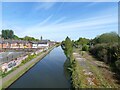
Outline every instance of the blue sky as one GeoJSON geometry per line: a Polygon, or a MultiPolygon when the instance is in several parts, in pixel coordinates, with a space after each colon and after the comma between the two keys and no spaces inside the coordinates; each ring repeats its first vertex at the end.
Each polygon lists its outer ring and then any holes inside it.
{"type": "Polygon", "coordinates": [[[15,34],[19,36],[20,37],[28,36],[32,36],[39,39],[42,35],[44,39],[49,39],[53,40],[62,41],[67,36],[71,37],[73,39],[77,39],[80,37],[93,38],[96,36],[106,32],[110,32],[113,31],[118,32],[118,3],[116,2],[3,2],[2,5],[2,29],[11,29],[15,31],[15,34]]]}

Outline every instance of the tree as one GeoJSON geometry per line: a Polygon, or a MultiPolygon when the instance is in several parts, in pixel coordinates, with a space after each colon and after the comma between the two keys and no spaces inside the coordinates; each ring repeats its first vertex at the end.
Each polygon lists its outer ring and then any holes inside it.
{"type": "Polygon", "coordinates": [[[22,39],[28,41],[39,41],[39,39],[35,39],[34,37],[26,36],[22,39]]]}
{"type": "Polygon", "coordinates": [[[68,37],[67,36],[64,43],[65,45],[65,53],[68,58],[70,58],[72,56],[73,50],[73,44],[70,38],[68,37]]]}
{"type": "Polygon", "coordinates": [[[13,30],[6,29],[8,30],[2,30],[2,38],[7,39],[13,39],[14,38],[14,34],[13,30]]]}
{"type": "Polygon", "coordinates": [[[14,32],[11,30],[9,30],[8,38],[13,39],[14,37],[14,32]]]}
{"type": "Polygon", "coordinates": [[[91,43],[95,44],[93,45],[100,43],[113,43],[118,42],[119,36],[118,34],[114,32],[109,32],[111,33],[105,33],[99,36],[98,36],[92,40],[91,39],[91,43]]]}
{"type": "Polygon", "coordinates": [[[89,44],[89,39],[83,38],[79,38],[76,42],[75,40],[75,45],[79,46],[83,46],[89,44]]]}
{"type": "Polygon", "coordinates": [[[2,38],[5,38],[5,30],[2,30],[2,38]]]}
{"type": "Polygon", "coordinates": [[[19,40],[20,38],[17,36],[15,35],[13,36],[15,40],[19,40]]]}

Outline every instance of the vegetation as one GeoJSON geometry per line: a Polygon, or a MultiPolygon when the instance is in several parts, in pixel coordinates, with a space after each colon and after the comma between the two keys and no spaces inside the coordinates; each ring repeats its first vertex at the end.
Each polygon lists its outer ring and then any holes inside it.
{"type": "MultiPolygon", "coordinates": [[[[67,58],[67,65],[64,66],[69,70],[70,74],[72,83],[72,86],[75,88],[86,87],[88,87],[81,84],[81,80],[86,77],[81,76],[83,75],[79,75],[80,70],[81,72],[82,73],[82,68],[74,58],[73,56],[73,52],[75,49],[75,48],[79,50],[79,52],[80,54],[81,52],[84,57],[83,52],[86,51],[88,51],[99,60],[103,61],[107,64],[110,65],[111,69],[111,70],[115,71],[118,76],[120,75],[120,46],[118,42],[119,42],[120,38],[118,34],[114,32],[109,32],[111,33],[105,33],[99,36],[98,36],[91,40],[84,38],[79,38],[79,39],[75,41],[71,41],[69,37],[66,38],[65,41],[62,42],[62,45],[61,45],[64,51],[67,58]],[[80,77],[83,77],[83,78],[82,78],[80,77]]],[[[101,81],[104,86],[104,87],[108,87],[111,86],[103,83],[105,82],[102,82],[102,73],[100,77],[96,77],[96,79],[99,83],[99,78],[101,81]]],[[[90,65],[90,66],[93,70],[93,73],[95,70],[95,72],[99,71],[97,69],[97,67],[90,65]]],[[[98,74],[97,76],[99,76],[99,74],[100,73],[95,73],[98,74]]],[[[90,61],[89,63],[91,63],[90,61]]],[[[87,65],[89,66],[89,64],[87,65]]]]}
{"type": "Polygon", "coordinates": [[[76,42],[75,40],[75,45],[78,45],[76,46],[81,45],[85,45],[89,44],[89,39],[83,38],[79,38],[76,42]]]}
{"type": "Polygon", "coordinates": [[[119,69],[120,70],[119,66],[120,68],[120,47],[119,42],[120,38],[119,35],[113,32],[110,33],[106,33],[99,36],[92,40],[91,41],[92,46],[91,47],[89,51],[91,52],[89,53],[91,53],[97,58],[100,60],[101,60],[108,64],[113,68],[115,69],[119,69]]]}
{"type": "Polygon", "coordinates": [[[2,38],[7,39],[13,39],[14,38],[14,34],[13,30],[6,29],[8,30],[2,30],[2,38]]]}
{"type": "Polygon", "coordinates": [[[6,29],[8,30],[2,30],[2,38],[7,39],[19,40],[32,41],[39,41],[39,39],[35,39],[34,37],[26,36],[22,38],[21,38],[16,35],[14,35],[14,31],[12,30],[6,29]]]}
{"type": "Polygon", "coordinates": [[[109,32],[111,33],[105,33],[101,35],[96,37],[92,40],[91,41],[91,42],[93,45],[105,43],[111,43],[112,44],[118,42],[119,38],[119,35],[118,34],[114,32],[109,32]]]}
{"type": "Polygon", "coordinates": [[[65,40],[66,41],[63,41],[62,45],[64,45],[64,50],[67,57],[70,58],[72,55],[73,50],[72,46],[73,46],[72,42],[68,36],[65,40]]]}
{"type": "Polygon", "coordinates": [[[24,38],[20,38],[21,40],[30,41],[39,41],[39,39],[35,39],[34,37],[26,36],[24,38]]]}
{"type": "Polygon", "coordinates": [[[75,78],[74,75],[75,73],[76,75],[75,71],[76,73],[75,67],[76,69],[76,62],[73,58],[73,41],[71,41],[71,40],[68,36],[65,40],[65,41],[62,42],[62,45],[61,45],[67,58],[67,63],[66,67],[70,74],[71,80],[73,82],[71,82],[73,86],[73,88],[75,88],[75,84],[73,80],[75,78]]]}
{"type": "Polygon", "coordinates": [[[97,58],[102,61],[103,61],[113,67],[120,70],[120,47],[119,42],[120,38],[118,34],[114,32],[109,32],[111,33],[105,33],[96,37],[95,38],[91,40],[84,38],[80,38],[73,43],[74,47],[77,48],[78,48],[82,51],[88,51],[92,54],[97,58]]]}

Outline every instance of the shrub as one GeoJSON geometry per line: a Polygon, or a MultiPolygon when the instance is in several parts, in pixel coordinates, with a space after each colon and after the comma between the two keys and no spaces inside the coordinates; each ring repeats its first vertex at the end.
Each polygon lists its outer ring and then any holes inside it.
{"type": "Polygon", "coordinates": [[[83,45],[82,50],[83,51],[88,51],[89,47],[88,45],[83,45]]]}
{"type": "Polygon", "coordinates": [[[100,60],[102,60],[107,63],[112,64],[110,63],[115,63],[115,60],[116,62],[119,55],[118,50],[119,52],[118,45],[117,43],[114,44],[96,44],[94,47],[90,48],[89,52],[90,50],[90,54],[91,53],[95,56],[100,60]]]}

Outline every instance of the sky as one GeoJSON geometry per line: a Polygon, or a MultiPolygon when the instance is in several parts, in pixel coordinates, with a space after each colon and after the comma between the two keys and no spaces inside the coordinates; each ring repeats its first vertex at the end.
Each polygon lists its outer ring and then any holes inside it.
{"type": "Polygon", "coordinates": [[[103,33],[110,32],[115,31],[113,32],[118,32],[118,3],[116,2],[2,2],[2,29],[10,29],[14,30],[15,34],[20,37],[29,36],[31,36],[40,39],[41,36],[43,36],[43,39],[48,39],[57,41],[61,41],[65,39],[68,35],[71,39],[77,40],[79,37],[83,37],[91,39],[103,33]]]}

